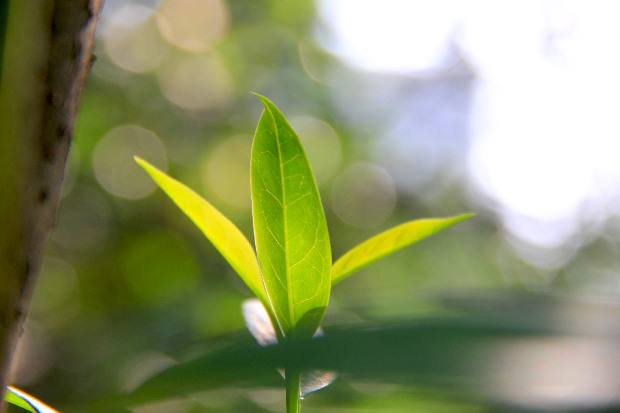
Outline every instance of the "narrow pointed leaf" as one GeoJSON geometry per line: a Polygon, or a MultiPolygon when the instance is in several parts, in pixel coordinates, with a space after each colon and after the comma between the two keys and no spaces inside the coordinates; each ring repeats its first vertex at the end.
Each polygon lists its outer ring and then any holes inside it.
{"type": "Polygon", "coordinates": [[[266,298],[255,253],[250,243],[240,230],[226,217],[207,201],[185,185],[170,177],[141,158],[135,157],[136,162],[149,174],[154,181],[191,220],[212,243],[228,262],[254,294],[262,301],[266,303],[266,298]]]}
{"type": "Polygon", "coordinates": [[[12,386],[8,386],[5,395],[5,401],[16,406],[33,413],[59,413],[58,411],[48,406],[36,398],[12,386]]]}
{"type": "Polygon", "coordinates": [[[350,250],[341,257],[334,263],[331,273],[332,284],[335,284],[354,272],[386,256],[432,235],[457,223],[465,220],[471,218],[474,214],[463,214],[456,216],[444,218],[421,219],[407,222],[385,231],[363,242],[350,250]]]}
{"type": "Polygon", "coordinates": [[[5,393],[4,400],[8,403],[21,408],[25,410],[33,413],[37,413],[35,409],[23,399],[15,394],[7,390],[5,393]]]}
{"type": "Polygon", "coordinates": [[[256,130],[252,148],[251,172],[253,216],[256,247],[268,297],[280,329],[284,335],[296,335],[311,336],[317,329],[328,302],[331,284],[330,279],[331,253],[325,216],[314,177],[298,137],[278,108],[266,98],[259,96],[265,108],[256,130]]]}

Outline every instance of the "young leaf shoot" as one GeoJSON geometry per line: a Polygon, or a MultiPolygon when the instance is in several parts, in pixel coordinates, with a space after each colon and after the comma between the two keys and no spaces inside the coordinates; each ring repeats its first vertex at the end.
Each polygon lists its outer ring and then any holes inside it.
{"type": "Polygon", "coordinates": [[[310,166],[299,139],[283,115],[273,103],[264,97],[260,97],[265,108],[257,128],[252,146],[251,173],[252,206],[256,247],[265,287],[283,335],[312,336],[318,328],[329,299],[331,284],[330,280],[331,250],[325,216],[316,184],[310,166]]]}
{"type": "MultiPolygon", "coordinates": [[[[238,228],[212,205],[190,189],[140,158],[135,160],[217,248],[258,299],[244,303],[243,312],[248,328],[260,345],[268,345],[287,338],[308,338],[321,333],[320,324],[329,300],[331,286],[358,270],[386,256],[471,217],[467,214],[444,218],[422,219],[408,222],[385,231],[363,242],[346,253],[332,265],[330,241],[324,212],[316,182],[300,140],[280,110],[267,98],[258,95],[264,106],[253,140],[250,167],[253,223],[256,252],[238,228]]],[[[284,374],[286,383],[288,413],[299,413],[302,395],[329,385],[336,375],[332,372],[313,371],[305,373],[287,370],[284,374]]]]}

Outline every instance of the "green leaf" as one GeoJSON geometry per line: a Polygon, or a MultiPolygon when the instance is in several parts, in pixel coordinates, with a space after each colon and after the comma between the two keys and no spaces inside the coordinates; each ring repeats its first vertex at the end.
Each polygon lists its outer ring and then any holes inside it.
{"type": "Polygon", "coordinates": [[[15,394],[9,391],[6,391],[5,396],[4,398],[6,402],[16,406],[33,413],[37,413],[27,402],[15,394]]]}
{"type": "Polygon", "coordinates": [[[335,284],[354,272],[388,255],[462,221],[473,217],[473,214],[464,214],[446,218],[419,219],[407,222],[399,225],[383,232],[363,242],[350,250],[337,260],[332,267],[331,274],[332,284],[335,284]]]}
{"type": "Polygon", "coordinates": [[[23,391],[9,385],[6,389],[4,398],[6,402],[16,406],[33,413],[59,413],[36,398],[23,391]]]}
{"type": "Polygon", "coordinates": [[[207,201],[185,185],[177,181],[139,157],[134,157],[135,161],[149,174],[154,181],[193,222],[212,243],[228,262],[255,295],[267,306],[267,301],[255,253],[250,243],[240,230],[226,217],[207,201]]]}
{"type": "Polygon", "coordinates": [[[251,171],[252,200],[255,240],[258,257],[267,293],[281,333],[287,335],[312,336],[318,327],[328,302],[331,285],[330,278],[331,254],[328,232],[324,213],[316,183],[307,159],[298,137],[284,116],[274,104],[265,97],[259,96],[265,108],[256,130],[252,148],[251,171]]]}

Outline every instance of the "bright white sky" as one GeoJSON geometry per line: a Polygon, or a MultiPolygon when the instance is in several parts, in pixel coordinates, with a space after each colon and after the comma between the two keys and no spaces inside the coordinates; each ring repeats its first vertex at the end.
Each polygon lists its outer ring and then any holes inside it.
{"type": "Polygon", "coordinates": [[[328,36],[320,36],[325,47],[353,67],[372,72],[416,75],[442,68],[450,44],[456,44],[474,70],[476,76],[470,134],[472,141],[468,156],[469,174],[476,191],[495,205],[507,231],[518,239],[540,247],[555,248],[566,244],[585,228],[602,221],[619,210],[620,190],[620,116],[619,112],[620,78],[620,1],[520,1],[516,2],[436,0],[431,2],[415,0],[319,0],[319,12],[328,29],[328,36]]]}

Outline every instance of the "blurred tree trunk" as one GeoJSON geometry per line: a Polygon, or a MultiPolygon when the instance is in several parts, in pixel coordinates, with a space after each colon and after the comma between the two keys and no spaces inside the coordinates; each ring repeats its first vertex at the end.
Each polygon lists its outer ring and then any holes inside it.
{"type": "Polygon", "coordinates": [[[4,390],[8,380],[14,348],[27,310],[30,294],[40,265],[43,248],[55,220],[78,100],[90,64],[94,30],[102,0],[0,0],[0,98],[0,218],[2,222],[0,226],[0,393],[4,390]]]}

